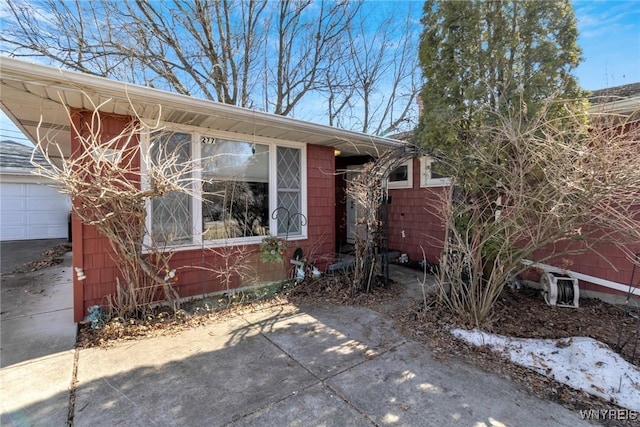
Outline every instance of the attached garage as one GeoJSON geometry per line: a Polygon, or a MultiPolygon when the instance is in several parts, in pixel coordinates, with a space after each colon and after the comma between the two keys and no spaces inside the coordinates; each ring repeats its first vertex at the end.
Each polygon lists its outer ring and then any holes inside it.
{"type": "Polygon", "coordinates": [[[33,167],[30,162],[32,148],[10,141],[2,141],[0,155],[0,241],[60,238],[68,238],[68,219],[71,206],[69,197],[62,194],[52,187],[52,182],[48,182],[42,178],[32,175],[33,167]]]}

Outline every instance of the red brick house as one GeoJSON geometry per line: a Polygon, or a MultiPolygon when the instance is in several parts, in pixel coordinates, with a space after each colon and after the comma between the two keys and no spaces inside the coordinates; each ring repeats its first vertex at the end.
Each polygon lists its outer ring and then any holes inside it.
{"type": "MultiPolygon", "coordinates": [[[[251,224],[239,224],[223,229],[225,239],[221,239],[219,218],[227,208],[194,200],[170,201],[188,207],[188,215],[182,217],[166,214],[171,208],[166,201],[154,201],[148,209],[148,229],[152,232],[169,229],[180,234],[180,245],[173,247],[172,266],[197,266],[205,262],[212,266],[218,262],[214,253],[205,249],[237,245],[258,248],[265,234],[287,236],[291,254],[296,248],[319,255],[321,270],[330,262],[341,242],[347,241],[353,218],[348,212],[349,201],[344,197],[345,175],[336,172],[364,162],[389,149],[401,146],[401,142],[330,127],[237,107],[2,57],[0,61],[0,85],[3,112],[35,143],[45,132],[48,140],[40,143],[58,145],[55,149],[48,147],[51,158],[76,156],[80,148],[78,130],[86,129],[95,106],[99,106],[104,138],[115,136],[134,120],[159,120],[165,128],[173,131],[166,143],[187,142],[184,157],[201,160],[201,174],[218,174],[223,178],[231,170],[251,191],[251,224]],[[273,216],[273,212],[284,206],[292,213],[299,213],[286,230],[284,215],[273,216]],[[224,154],[229,152],[235,153],[232,161],[224,154]]],[[[87,307],[104,303],[106,295],[114,294],[118,269],[110,255],[109,243],[94,227],[83,224],[74,216],[72,223],[74,269],[83,273],[74,275],[74,317],[77,322],[85,316],[87,307]]],[[[418,243],[425,230],[415,222],[425,210],[425,196],[433,191],[427,184],[414,194],[398,180],[390,184],[394,199],[390,217],[392,245],[404,245],[411,257],[422,257],[412,246],[418,243]]],[[[202,273],[202,269],[182,269],[176,286],[180,296],[185,297],[223,291],[221,284],[202,273]]],[[[257,262],[257,254],[252,261],[258,268],[259,280],[268,281],[282,276],[282,266],[257,262]]],[[[419,160],[414,160],[405,172],[418,189],[420,181],[419,160]]],[[[436,246],[427,249],[427,255],[435,259],[440,250],[436,246]]],[[[136,157],[131,167],[145,171],[144,164],[136,157]]],[[[149,135],[137,135],[138,144],[148,143],[149,135]]],[[[435,234],[442,233],[442,229],[433,224],[435,234]]]]}
{"type": "MultiPolygon", "coordinates": [[[[173,138],[190,140],[188,155],[200,155],[225,145],[234,149],[241,157],[249,148],[258,160],[242,170],[246,179],[262,203],[256,216],[262,229],[276,230],[277,235],[285,234],[283,219],[273,219],[271,213],[282,204],[306,217],[306,222],[299,219],[288,233],[291,248],[313,249],[320,254],[334,254],[336,245],[335,224],[335,172],[336,152],[345,157],[352,155],[370,155],[399,143],[393,141],[236,107],[43,66],[2,58],[0,69],[3,111],[35,142],[38,128],[54,138],[61,151],[60,156],[73,156],[78,148],[76,129],[81,129],[92,113],[92,105],[100,105],[104,138],[116,135],[134,119],[134,111],[144,119],[155,119],[162,106],[160,119],[165,127],[174,129],[173,138]],[[75,126],[70,126],[66,108],[71,111],[75,126]],[[219,141],[215,144],[206,144],[208,139],[219,141]]],[[[74,304],[76,321],[83,319],[87,306],[102,303],[105,296],[114,293],[117,268],[110,256],[109,244],[95,229],[74,218],[72,222],[73,238],[73,267],[84,272],[85,279],[74,278],[74,304]]],[[[208,212],[196,203],[189,202],[193,210],[190,218],[183,218],[182,241],[172,260],[175,266],[201,264],[204,248],[234,244],[258,245],[262,239],[261,235],[234,235],[222,242],[216,234],[214,212],[208,212]]],[[[181,271],[178,290],[182,297],[222,290],[198,270],[181,271]]],[[[172,226],[160,207],[149,208],[150,230],[172,226]]],[[[236,162],[225,165],[227,169],[244,167],[236,162]]],[[[261,278],[272,278],[269,271],[261,271],[261,278]]],[[[265,270],[274,269],[273,265],[261,265],[265,270]]],[[[140,143],[144,145],[146,136],[140,134],[140,143]]],[[[143,167],[137,158],[133,167],[143,167]]]]}
{"type": "MultiPolygon", "coordinates": [[[[152,202],[147,211],[147,229],[151,234],[168,230],[179,234],[179,244],[173,246],[172,267],[181,268],[176,288],[181,298],[226,291],[222,284],[199,268],[204,264],[216,266],[224,261],[211,249],[243,246],[256,250],[265,235],[287,236],[290,257],[296,249],[316,255],[318,268],[324,269],[344,244],[350,243],[356,228],[358,206],[345,195],[348,175],[383,152],[403,146],[401,141],[358,133],[92,76],[1,57],[0,62],[1,108],[35,144],[39,132],[60,148],[59,157],[78,156],[80,133],[91,117],[95,105],[99,106],[105,138],[116,135],[135,119],[158,120],[171,132],[167,144],[180,143],[189,148],[180,155],[200,163],[200,178],[213,174],[222,180],[231,173],[249,189],[252,204],[246,207],[250,220],[221,225],[220,216],[233,213],[224,205],[194,199],[152,202]],[[287,229],[285,216],[272,214],[283,207],[296,216],[287,229]],[[168,213],[176,204],[184,206],[188,215],[177,217],[168,213]]],[[[443,248],[444,228],[436,208],[440,195],[450,186],[448,179],[432,175],[429,158],[411,158],[393,170],[388,180],[388,202],[387,218],[388,248],[406,254],[413,260],[426,259],[432,263],[438,263],[443,248]]],[[[72,217],[73,268],[84,273],[74,275],[74,319],[82,320],[89,306],[104,303],[106,295],[115,294],[118,269],[111,256],[109,243],[96,229],[72,217]]],[[[601,260],[585,255],[572,264],[578,271],[621,283],[628,283],[632,265],[612,251],[611,258],[619,268],[617,272],[599,267],[601,260]]],[[[257,283],[284,278],[282,265],[260,263],[257,250],[249,261],[257,268],[257,283]]],[[[142,146],[149,143],[149,135],[141,134],[135,139],[142,146]]],[[[136,158],[131,166],[145,171],[145,163],[136,158]]],[[[235,277],[231,287],[246,285],[235,277]]],[[[202,187],[196,178],[193,185],[197,193],[202,187]]],[[[57,149],[48,151],[55,156],[57,149]]]]}

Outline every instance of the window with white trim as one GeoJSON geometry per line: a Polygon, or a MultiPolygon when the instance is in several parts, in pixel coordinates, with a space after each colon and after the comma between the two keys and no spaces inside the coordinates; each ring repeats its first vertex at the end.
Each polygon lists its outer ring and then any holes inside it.
{"type": "Polygon", "coordinates": [[[202,213],[202,231],[203,241],[269,235],[269,145],[217,139],[212,138],[210,143],[202,143],[201,148],[202,213]]]}
{"type": "Polygon", "coordinates": [[[302,234],[302,221],[300,215],[296,215],[301,212],[301,165],[300,150],[288,147],[277,147],[277,200],[278,208],[284,208],[288,214],[277,214],[277,232],[278,236],[297,236],[302,234]]]}
{"type": "Polygon", "coordinates": [[[390,189],[404,189],[413,188],[413,162],[411,158],[393,170],[388,177],[387,186],[390,189]]]}
{"type": "Polygon", "coordinates": [[[194,131],[169,133],[160,137],[153,137],[150,154],[157,160],[164,156],[176,156],[179,164],[193,164],[193,178],[185,176],[186,185],[192,185],[193,197],[179,193],[171,193],[150,202],[148,221],[149,237],[160,243],[179,246],[207,244],[215,245],[237,243],[259,243],[265,235],[287,235],[285,216],[279,213],[274,219],[272,213],[280,206],[286,208],[292,219],[289,225],[288,238],[306,238],[306,224],[301,223],[299,213],[306,215],[306,150],[304,144],[280,143],[269,140],[252,142],[221,138],[214,134],[200,134],[194,131]]]}
{"type": "Polygon", "coordinates": [[[428,187],[449,186],[451,183],[451,179],[443,174],[442,167],[433,158],[426,156],[420,158],[420,188],[428,187]]]}
{"type": "MultiPolygon", "coordinates": [[[[149,217],[154,218],[149,228],[152,238],[156,243],[185,244],[191,243],[193,239],[193,229],[191,225],[193,221],[193,206],[188,194],[177,192],[171,192],[160,198],[152,199],[149,217]]],[[[177,169],[184,169],[192,159],[192,138],[190,134],[184,133],[166,133],[154,137],[154,144],[149,148],[152,161],[159,163],[168,156],[175,156],[173,163],[177,169]]],[[[191,177],[190,172],[182,175],[188,186],[191,177]]]]}

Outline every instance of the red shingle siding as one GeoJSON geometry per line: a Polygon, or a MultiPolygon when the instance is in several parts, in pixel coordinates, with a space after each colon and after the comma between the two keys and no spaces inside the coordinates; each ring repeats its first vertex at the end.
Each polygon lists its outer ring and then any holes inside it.
{"type": "MultiPolygon", "coordinates": [[[[248,245],[243,248],[240,256],[240,248],[229,247],[225,248],[220,248],[185,250],[175,252],[171,260],[171,267],[176,269],[178,280],[175,287],[181,297],[187,297],[214,292],[224,291],[242,286],[282,279],[284,275],[283,264],[267,264],[259,262],[259,245],[248,245]],[[222,275],[225,270],[225,258],[226,254],[230,266],[242,264],[251,268],[253,270],[241,270],[246,276],[244,282],[237,273],[230,273],[228,279],[222,275]]],[[[229,271],[233,271],[232,267],[229,271]]]]}
{"type": "MultiPolygon", "coordinates": [[[[346,219],[347,215],[346,208],[346,189],[347,185],[344,172],[337,172],[335,176],[335,188],[334,192],[335,202],[335,219],[336,217],[335,226],[335,232],[337,240],[337,244],[342,244],[346,239],[347,232],[346,225],[346,219]]],[[[339,157],[336,162],[336,171],[343,171],[347,166],[341,162],[338,164],[339,157]]]]}
{"type": "Polygon", "coordinates": [[[335,211],[335,156],[332,148],[312,145],[307,145],[307,167],[308,175],[307,198],[308,240],[290,243],[290,248],[301,247],[305,253],[322,258],[318,265],[320,269],[326,268],[327,262],[331,261],[335,252],[336,238],[335,226],[336,222],[335,211]]]}
{"type": "MultiPolygon", "coordinates": [[[[335,161],[333,148],[309,145],[307,149],[307,195],[308,239],[289,242],[289,256],[298,247],[302,248],[306,255],[314,255],[320,259],[318,265],[322,270],[333,257],[335,245],[335,204],[334,181],[335,161]]],[[[89,306],[96,304],[105,304],[107,296],[116,292],[115,278],[119,276],[117,266],[111,257],[112,250],[107,239],[100,235],[94,227],[81,224],[78,218],[73,217],[74,250],[73,255],[73,265],[83,270],[87,278],[81,282],[74,273],[74,318],[76,322],[83,319],[89,306]]],[[[233,252],[234,248],[202,249],[176,251],[171,260],[171,268],[177,269],[178,280],[176,287],[181,297],[197,296],[206,293],[226,290],[227,284],[219,275],[224,266],[224,259],[220,254],[233,252]]],[[[254,283],[281,280],[285,275],[285,268],[290,271],[291,266],[288,262],[284,264],[268,264],[259,261],[259,245],[249,245],[243,249],[245,253],[252,252],[242,262],[254,268],[254,283]]],[[[128,121],[121,117],[105,116],[103,120],[104,137],[114,136],[127,125],[128,121]]],[[[90,113],[76,113],[73,118],[77,128],[81,129],[81,121],[89,119],[90,113]]],[[[253,283],[241,283],[239,275],[232,275],[228,286],[232,288],[253,283]]],[[[75,135],[72,139],[72,150],[76,154],[80,148],[80,144],[75,135]]],[[[139,158],[133,163],[135,168],[139,169],[139,158]]]]}
{"type": "Polygon", "coordinates": [[[413,188],[407,189],[390,189],[389,194],[391,201],[388,212],[388,222],[389,248],[407,253],[411,260],[423,260],[422,248],[424,249],[426,259],[433,264],[438,262],[443,248],[444,234],[444,223],[438,213],[442,191],[448,191],[448,187],[436,187],[420,188],[420,163],[418,159],[413,159],[413,188]],[[405,238],[401,237],[403,229],[405,238]]]}
{"type": "MultiPolygon", "coordinates": [[[[98,233],[95,227],[83,224],[74,214],[72,218],[73,248],[73,266],[84,272],[86,279],[80,281],[74,271],[73,283],[74,293],[74,321],[79,321],[83,319],[89,306],[106,303],[105,296],[115,292],[115,279],[117,272],[117,268],[110,255],[112,251],[108,240],[98,233]]],[[[84,150],[81,139],[76,131],[79,130],[81,136],[88,136],[88,125],[92,119],[92,113],[85,111],[81,112],[75,111],[72,116],[73,125],[71,129],[71,158],[77,158],[84,150]]],[[[129,125],[131,119],[127,117],[111,115],[101,115],[101,140],[106,140],[116,137],[129,125]]],[[[139,169],[139,157],[132,160],[135,170],[139,169]]],[[[136,143],[137,139],[133,138],[132,142],[136,143]]],[[[124,162],[130,160],[125,157],[124,162]]]]}

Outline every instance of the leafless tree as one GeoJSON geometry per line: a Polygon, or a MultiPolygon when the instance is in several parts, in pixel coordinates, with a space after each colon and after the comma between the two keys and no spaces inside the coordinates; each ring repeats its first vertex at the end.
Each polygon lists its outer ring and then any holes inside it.
{"type": "Polygon", "coordinates": [[[446,220],[449,238],[441,261],[440,276],[442,300],[470,325],[480,326],[490,321],[493,306],[509,279],[527,268],[521,261],[529,258],[541,263],[549,259],[586,252],[599,253],[604,244],[618,246],[634,262],[633,252],[640,248],[640,126],[637,115],[625,116],[591,115],[589,121],[566,110],[566,117],[551,119],[544,113],[553,106],[551,101],[531,122],[503,117],[498,125],[483,128],[471,141],[472,147],[463,159],[450,158],[445,160],[457,181],[442,204],[441,214],[446,220]]]}
{"type": "Polygon", "coordinates": [[[417,31],[409,30],[410,14],[369,28],[371,14],[361,13],[364,1],[284,0],[276,3],[263,0],[171,0],[160,2],[137,0],[6,0],[7,7],[0,39],[0,51],[4,54],[19,57],[38,57],[40,61],[87,73],[173,91],[179,93],[284,115],[304,115],[315,120],[327,116],[326,111],[317,112],[317,105],[326,101],[329,123],[373,133],[382,133],[406,122],[415,92],[417,31]]]}
{"type": "Polygon", "coordinates": [[[380,12],[374,13],[361,11],[360,16],[347,31],[348,43],[346,44],[347,54],[343,58],[345,70],[343,75],[347,76],[347,86],[336,96],[335,91],[330,91],[329,112],[335,115],[331,120],[339,119],[345,104],[353,122],[352,129],[367,133],[383,135],[396,131],[411,130],[416,125],[410,121],[420,85],[417,51],[418,34],[416,24],[412,21],[411,3],[405,15],[393,10],[376,24],[372,25],[380,16],[380,12]]]}
{"type": "Polygon", "coordinates": [[[310,0],[278,2],[279,7],[274,17],[276,21],[274,34],[277,34],[277,61],[264,85],[270,98],[265,100],[265,106],[276,114],[289,115],[306,93],[327,86],[321,79],[324,70],[331,69],[333,64],[329,60],[343,41],[341,38],[352,23],[361,3],[314,1],[310,0]]]}

